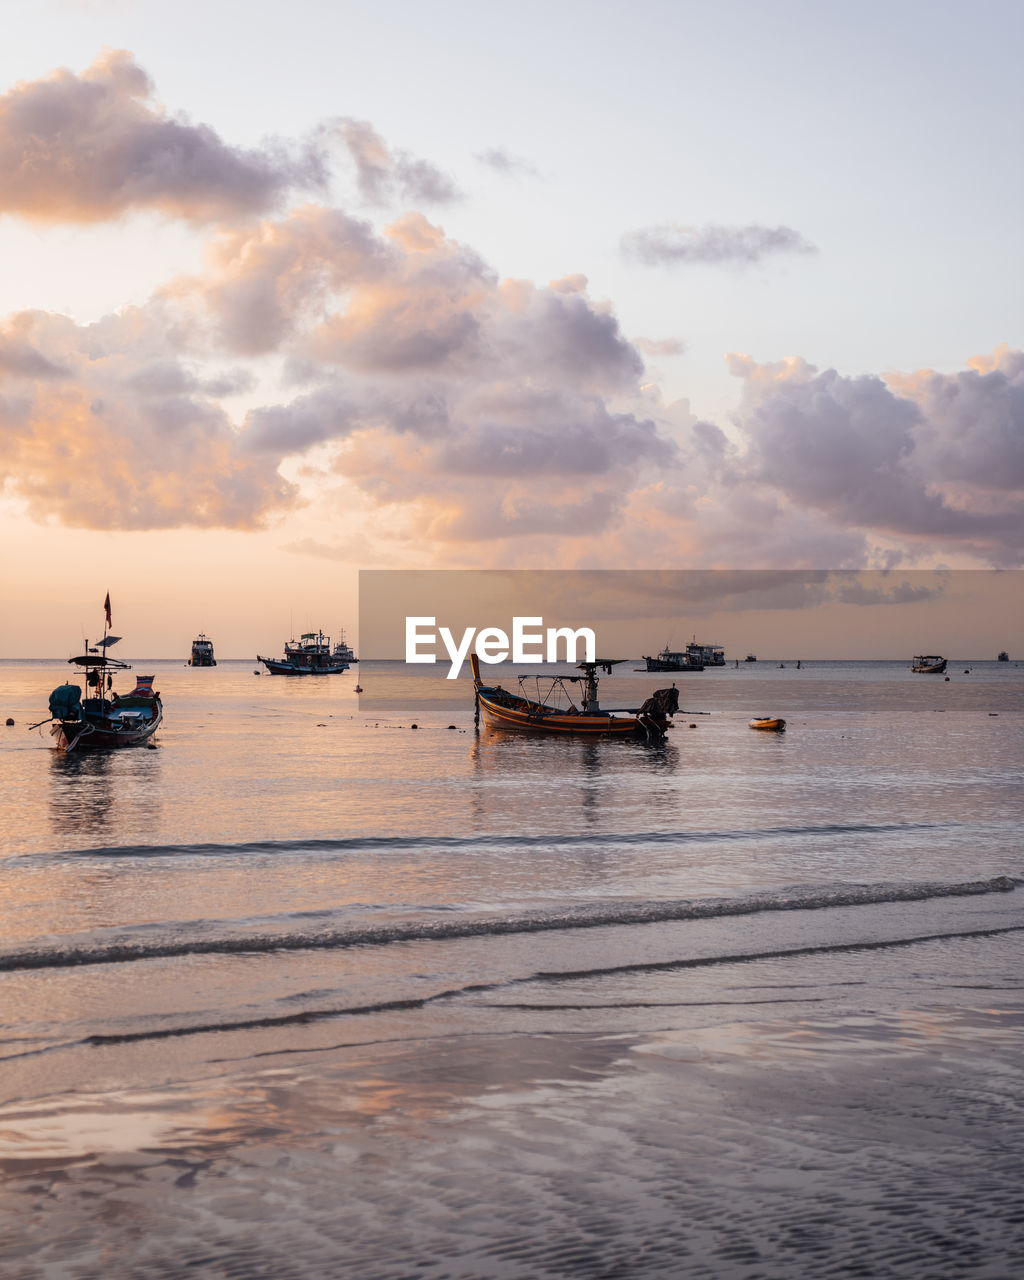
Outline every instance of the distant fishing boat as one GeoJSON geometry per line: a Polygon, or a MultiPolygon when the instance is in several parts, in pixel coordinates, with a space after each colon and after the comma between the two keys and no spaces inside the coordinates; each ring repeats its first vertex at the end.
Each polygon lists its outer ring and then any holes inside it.
{"type": "Polygon", "coordinates": [[[1004,650],[999,652],[997,656],[997,661],[1002,662],[1009,662],[1009,656],[1007,651],[1004,650]]]}
{"type": "Polygon", "coordinates": [[[747,654],[744,660],[746,662],[757,662],[757,657],[753,654],[747,654]]]}
{"type": "Polygon", "coordinates": [[[944,657],[937,655],[918,655],[913,658],[911,671],[915,673],[927,673],[940,674],[945,672],[947,667],[947,661],[944,657]]]}
{"type": "Polygon", "coordinates": [[[191,649],[190,666],[197,667],[212,667],[217,665],[215,659],[213,642],[201,633],[192,643],[191,649]]]}
{"type": "Polygon", "coordinates": [[[358,662],[358,660],[345,638],[344,632],[342,632],[340,639],[335,643],[333,651],[333,657],[349,664],[358,662]]]}
{"type": "Polygon", "coordinates": [[[784,731],[787,723],[785,719],[778,717],[754,717],[749,722],[749,726],[753,729],[780,732],[784,731]]]}
{"type": "Polygon", "coordinates": [[[700,663],[704,666],[725,666],[725,660],[724,647],[719,645],[699,643],[695,639],[687,645],[686,652],[691,661],[700,663]]]}
{"type": "Polygon", "coordinates": [[[688,651],[671,651],[667,646],[656,657],[644,655],[647,672],[672,672],[703,671],[704,665],[700,659],[693,657],[688,651]]]}
{"type": "Polygon", "coordinates": [[[302,633],[298,643],[294,639],[284,644],[284,658],[274,659],[257,655],[257,661],[263,663],[271,674],[294,676],[340,674],[349,668],[349,660],[338,656],[332,651],[330,638],[321,632],[302,633]]]}
{"type": "Polygon", "coordinates": [[[111,657],[107,651],[122,638],[108,634],[111,618],[109,592],[104,603],[105,621],[103,638],[92,647],[86,642],[85,653],[67,660],[84,670],[87,696],[83,698],[81,685],[66,682],[52,691],[49,697],[50,718],[30,727],[34,728],[52,721],[51,733],[59,749],[67,753],[77,750],[111,749],[142,745],[152,737],[162,721],[162,704],[159,692],[152,690],[154,676],[137,676],[135,686],[129,694],[120,695],[112,689],[114,670],[131,670],[129,663],[111,657]]]}
{"type": "Polygon", "coordinates": [[[653,742],[663,741],[669,726],[670,717],[678,710],[678,692],[674,687],[657,690],[640,707],[604,710],[598,699],[598,668],[609,674],[618,661],[581,662],[576,667],[585,674],[578,676],[518,676],[519,692],[514,693],[499,686],[485,685],[481,678],[478,655],[472,653],[471,659],[477,708],[489,725],[500,728],[526,730],[550,734],[575,734],[610,737],[638,737],[653,742]],[[527,693],[526,686],[531,681],[535,683],[531,696],[527,693]]]}

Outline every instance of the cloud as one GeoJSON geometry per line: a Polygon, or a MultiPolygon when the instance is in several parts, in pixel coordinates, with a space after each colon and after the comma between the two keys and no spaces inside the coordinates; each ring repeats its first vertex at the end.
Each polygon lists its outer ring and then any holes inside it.
{"type": "MultiPolygon", "coordinates": [[[[567,272],[545,284],[508,278],[415,206],[381,226],[365,210],[454,199],[454,182],[430,164],[386,145],[370,123],[348,118],[322,126],[305,152],[272,145],[246,153],[225,145],[209,128],[166,114],[144,72],[124,53],[108,53],[78,77],[64,70],[0,96],[0,212],[87,221],[150,208],[197,223],[211,221],[202,273],[171,280],[148,301],[84,326],[45,312],[23,312],[0,323],[0,479],[36,519],[89,528],[258,527],[310,497],[334,502],[342,492],[395,539],[395,555],[502,556],[506,563],[880,568],[932,563],[1019,564],[1024,556],[1024,354],[1004,346],[956,371],[845,375],[794,356],[773,362],[730,356],[741,394],[730,423],[702,420],[684,399],[665,404],[643,359],[679,356],[680,339],[626,339],[611,305],[590,295],[586,275],[567,272]],[[281,211],[282,200],[326,180],[327,157],[341,147],[352,165],[362,213],[313,201],[281,211]],[[242,397],[244,419],[233,423],[226,404],[242,397]]],[[[630,233],[623,246],[641,262],[756,262],[773,253],[813,251],[794,230],[753,227],[653,228],[630,233]]]]}
{"type": "Polygon", "coordinates": [[[1010,493],[1024,491],[1024,354],[1002,345],[990,356],[973,357],[967,370],[948,375],[927,370],[908,375],[889,374],[887,382],[917,406],[925,426],[920,433],[919,450],[931,473],[949,492],[969,501],[971,491],[989,490],[999,503],[1010,493]]]}
{"type": "Polygon", "coordinates": [[[4,374],[46,380],[64,377],[66,370],[43,355],[31,341],[31,316],[12,316],[6,325],[0,329],[0,379],[4,374]]]}
{"type": "Polygon", "coordinates": [[[277,473],[276,465],[240,451],[236,433],[215,398],[246,384],[246,377],[230,371],[219,376],[196,373],[167,354],[166,336],[150,313],[132,310],[83,328],[67,318],[40,312],[20,314],[14,322],[41,360],[0,372],[0,478],[10,493],[24,500],[32,518],[79,528],[135,530],[181,527],[255,528],[295,500],[297,490],[277,473]],[[63,371],[58,379],[49,374],[51,367],[63,371]]]}
{"type": "Polygon", "coordinates": [[[405,202],[433,204],[450,204],[461,199],[462,195],[454,179],[428,161],[418,158],[403,150],[390,150],[370,122],[348,118],[338,118],[323,129],[326,135],[334,134],[343,144],[354,164],[359,192],[368,205],[382,206],[400,200],[405,202]]]}
{"type": "Polygon", "coordinates": [[[323,158],[313,149],[297,150],[269,143],[259,150],[243,150],[226,145],[210,127],[169,115],[155,99],[152,82],[127,51],[107,51],[79,76],[64,68],[41,80],[19,83],[0,97],[0,211],[38,221],[87,223],[111,219],[130,211],[151,209],[198,224],[270,211],[294,188],[321,189],[327,183],[323,158]]]}
{"type": "Polygon", "coordinates": [[[501,175],[514,178],[523,177],[538,177],[538,171],[532,164],[509,153],[504,148],[493,147],[476,154],[475,159],[482,165],[501,175]]]}
{"type": "Polygon", "coordinates": [[[675,465],[676,445],[645,412],[638,386],[643,364],[610,309],[589,299],[582,276],[565,277],[543,288],[521,281],[503,281],[476,255],[417,213],[398,219],[380,239],[336,212],[306,210],[222,241],[221,255],[206,279],[178,283],[169,298],[206,306],[222,340],[253,351],[269,345],[288,352],[290,376],[302,389],[285,403],[255,406],[246,417],[238,446],[249,455],[280,460],[324,445],[335,449],[333,468],[379,505],[408,508],[417,526],[449,539],[491,538],[541,532],[599,531],[615,519],[638,475],[675,465]]]}
{"type": "Polygon", "coordinates": [[[767,489],[798,508],[824,514],[836,528],[857,529],[874,538],[895,540],[910,557],[934,553],[939,547],[997,564],[1018,563],[1024,546],[1024,501],[1021,490],[1022,425],[1020,380],[1024,359],[1004,349],[995,365],[950,376],[933,374],[843,377],[833,369],[820,373],[801,360],[760,367],[746,357],[733,357],[730,367],[745,383],[744,399],[735,421],[748,442],[739,473],[746,484],[767,489]],[[968,456],[972,444],[979,458],[968,456]]]}
{"type": "Polygon", "coordinates": [[[633,345],[640,351],[647,355],[654,357],[665,357],[678,356],[684,354],[686,350],[685,342],[677,338],[653,339],[642,337],[632,338],[633,345]]]}
{"type": "Polygon", "coordinates": [[[872,574],[869,579],[851,573],[833,575],[831,596],[840,603],[866,606],[918,604],[941,596],[949,585],[950,576],[948,571],[929,571],[923,580],[909,580],[905,577],[893,579],[887,574],[879,576],[872,574]]]}
{"type": "Polygon", "coordinates": [[[522,477],[592,477],[627,471],[641,462],[663,467],[675,461],[675,447],[659,434],[653,422],[627,414],[611,414],[601,400],[552,392],[480,396],[472,406],[474,419],[459,434],[447,437],[438,457],[439,469],[454,476],[482,476],[508,479],[522,477]]]}
{"type": "Polygon", "coordinates": [[[678,263],[727,264],[750,264],[759,262],[768,255],[814,253],[817,249],[799,233],[785,226],[771,228],[754,225],[738,227],[711,225],[701,228],[670,223],[628,232],[622,236],[621,247],[625,260],[647,266],[660,266],[678,263]]]}
{"type": "Polygon", "coordinates": [[[163,292],[190,315],[196,332],[205,323],[214,325],[214,339],[240,355],[286,350],[296,371],[305,367],[311,378],[341,371],[364,378],[397,377],[404,374],[518,380],[528,385],[567,385],[598,394],[634,387],[644,365],[636,349],[622,336],[613,311],[587,298],[585,277],[571,275],[542,288],[523,281],[501,281],[477,253],[453,241],[420,213],[405,214],[379,236],[370,226],[339,211],[310,206],[283,218],[221,235],[214,243],[203,278],[179,278],[163,292]]]}
{"type": "Polygon", "coordinates": [[[260,355],[281,349],[296,333],[322,321],[352,290],[387,276],[394,250],[368,223],[337,210],[309,204],[291,212],[286,218],[221,232],[208,246],[202,278],[181,277],[168,285],[163,294],[184,308],[193,303],[192,322],[212,321],[214,342],[240,355],[260,355]]]}

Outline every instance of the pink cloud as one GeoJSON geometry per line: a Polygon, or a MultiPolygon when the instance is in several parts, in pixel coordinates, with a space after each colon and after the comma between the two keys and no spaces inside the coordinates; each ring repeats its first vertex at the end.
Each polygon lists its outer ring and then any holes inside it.
{"type": "Polygon", "coordinates": [[[326,176],[322,157],[310,149],[294,154],[280,144],[248,151],[226,145],[210,127],[168,114],[155,98],[152,82],[127,51],[107,51],[80,75],[62,68],[43,80],[19,83],[0,97],[0,211],[39,221],[93,222],[111,219],[133,210],[150,209],[198,223],[253,214],[274,208],[293,187],[323,188],[326,176]]]}

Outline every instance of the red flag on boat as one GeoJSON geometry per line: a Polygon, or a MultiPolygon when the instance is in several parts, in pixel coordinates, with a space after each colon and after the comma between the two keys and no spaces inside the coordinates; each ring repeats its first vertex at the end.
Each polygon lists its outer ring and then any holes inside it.
{"type": "Polygon", "coordinates": [[[106,595],[104,604],[106,624],[108,627],[112,625],[111,608],[109,592],[106,595]]]}

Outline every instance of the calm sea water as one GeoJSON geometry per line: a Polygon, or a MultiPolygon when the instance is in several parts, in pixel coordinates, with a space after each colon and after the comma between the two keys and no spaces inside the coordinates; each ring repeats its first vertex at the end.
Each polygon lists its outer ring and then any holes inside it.
{"type": "MultiPolygon", "coordinates": [[[[65,663],[0,662],[0,797],[0,1010],[5,1038],[0,1057],[0,1268],[5,1276],[118,1276],[1011,1275],[1024,1243],[1018,1199],[1022,1107],[1024,665],[956,659],[943,677],[911,675],[907,664],[784,661],[678,675],[683,711],[666,745],[550,740],[475,729],[470,679],[372,662],[339,677],[293,680],[256,675],[250,660],[193,670],[177,662],[134,662],[162,690],[166,719],[154,746],[104,755],[58,755],[39,720],[65,663]],[[747,720],[772,713],[789,720],[784,736],[751,732],[747,720]]],[[[633,705],[669,678],[623,670],[600,685],[604,705],[633,705]]]]}

